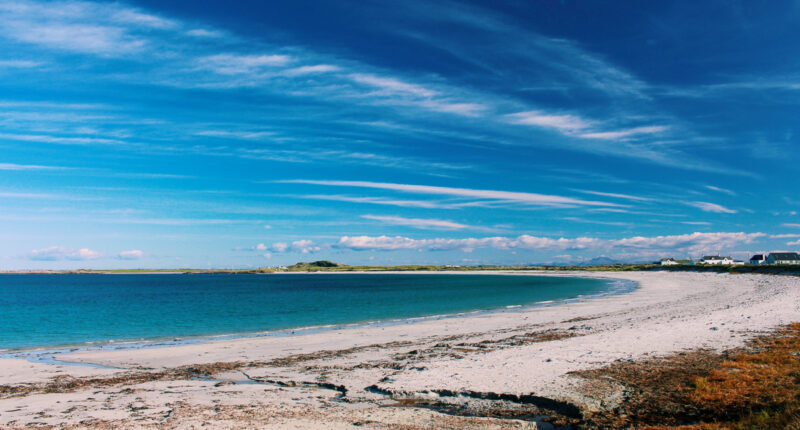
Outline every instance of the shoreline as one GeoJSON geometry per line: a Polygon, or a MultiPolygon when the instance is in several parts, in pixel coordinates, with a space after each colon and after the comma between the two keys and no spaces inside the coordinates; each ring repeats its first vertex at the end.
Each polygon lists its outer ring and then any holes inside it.
{"type": "MultiPolygon", "coordinates": [[[[451,313],[360,321],[350,323],[289,327],[272,330],[263,330],[229,333],[193,335],[169,335],[144,339],[117,339],[66,344],[45,345],[15,348],[0,348],[0,358],[21,358],[31,361],[41,362],[36,356],[43,355],[54,355],[81,351],[126,350],[135,350],[149,348],[167,348],[177,346],[247,338],[300,336],[328,331],[411,324],[424,321],[432,321],[453,318],[461,318],[478,315],[509,312],[525,312],[539,307],[560,305],[577,301],[589,300],[633,292],[639,287],[635,282],[615,280],[584,275],[556,274],[564,277],[603,280],[608,284],[608,289],[600,293],[584,295],[563,299],[541,301],[532,303],[507,305],[502,307],[484,308],[451,313]]],[[[431,274],[446,275],[540,276],[551,276],[535,272],[531,273],[481,272],[448,272],[444,271],[434,272],[368,272],[359,271],[355,272],[289,272],[293,275],[311,274],[318,275],[334,274],[419,275],[431,274]]],[[[84,365],[83,363],[58,362],[63,364],[84,365]]],[[[140,273],[148,275],[156,273],[140,273]]]]}
{"type": "MultiPolygon", "coordinates": [[[[286,337],[237,338],[192,345],[122,351],[79,351],[55,356],[59,359],[117,367],[112,369],[36,364],[22,360],[0,359],[0,412],[0,426],[54,425],[87,428],[193,427],[205,424],[220,427],[350,428],[355,425],[371,428],[424,427],[489,428],[548,428],[540,418],[563,412],[572,417],[613,409],[625,399],[624,388],[611,381],[586,379],[579,373],[619,363],[631,363],[695,350],[722,351],[740,347],[753,339],[796,320],[800,314],[800,279],[795,277],[661,272],[582,272],[577,274],[639,282],[639,287],[630,293],[536,308],[377,327],[346,328],[286,337]]],[[[575,274],[555,273],[549,276],[570,276],[575,274]]]]}

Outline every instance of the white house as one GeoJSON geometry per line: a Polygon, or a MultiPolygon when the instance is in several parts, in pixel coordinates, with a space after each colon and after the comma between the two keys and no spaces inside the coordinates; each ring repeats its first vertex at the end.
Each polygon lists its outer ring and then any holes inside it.
{"type": "Polygon", "coordinates": [[[725,257],[719,256],[705,256],[700,259],[700,264],[721,265],[730,265],[734,264],[734,260],[730,257],[726,256],[725,257]]]}
{"type": "Polygon", "coordinates": [[[767,260],[766,256],[762,254],[755,254],[750,258],[749,263],[749,264],[754,265],[766,264],[766,260],[767,260]]]}
{"type": "Polygon", "coordinates": [[[783,264],[800,265],[800,255],[796,252],[772,252],[767,256],[766,260],[766,264],[772,264],[781,265],[783,264]]]}
{"type": "Polygon", "coordinates": [[[660,264],[663,266],[679,265],[681,263],[679,263],[672,258],[665,258],[660,261],[660,264]]]}

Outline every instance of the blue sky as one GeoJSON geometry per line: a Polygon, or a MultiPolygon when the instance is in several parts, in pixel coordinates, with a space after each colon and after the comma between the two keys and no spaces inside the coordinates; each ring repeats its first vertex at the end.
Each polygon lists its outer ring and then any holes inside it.
{"type": "Polygon", "coordinates": [[[354,264],[483,264],[578,263],[602,256],[627,261],[723,253],[745,258],[749,252],[800,249],[797,120],[800,115],[800,3],[796,1],[620,2],[581,1],[515,2],[351,2],[175,1],[101,2],[0,0],[0,269],[147,267],[259,267],[322,259],[354,264]]]}

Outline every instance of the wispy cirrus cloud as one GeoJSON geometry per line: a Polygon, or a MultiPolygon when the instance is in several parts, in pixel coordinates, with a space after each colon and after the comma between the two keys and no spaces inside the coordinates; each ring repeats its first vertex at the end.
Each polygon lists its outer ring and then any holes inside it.
{"type": "Polygon", "coordinates": [[[553,114],[540,111],[527,111],[505,115],[510,123],[515,124],[533,126],[554,129],[570,135],[578,131],[591,127],[593,123],[590,121],[577,116],[565,114],[553,114]]]}
{"type": "Polygon", "coordinates": [[[341,181],[319,180],[284,180],[275,182],[345,187],[355,187],[389,190],[412,193],[438,195],[495,200],[545,206],[563,207],[568,206],[623,206],[618,204],[596,201],[590,201],[567,197],[521,192],[461,188],[375,182],[365,181],[341,181]]]}
{"type": "Polygon", "coordinates": [[[52,2],[16,1],[12,0],[0,3],[0,35],[21,42],[67,51],[108,56],[121,56],[140,51],[147,45],[147,38],[141,33],[154,29],[167,29],[176,25],[169,20],[145,13],[140,10],[116,4],[107,4],[79,1],[58,1],[52,2]]]}
{"type": "MultiPolygon", "coordinates": [[[[481,140],[505,141],[515,145],[530,145],[530,139],[522,133],[511,133],[503,129],[508,122],[557,131],[575,140],[612,140],[629,143],[623,147],[595,142],[569,144],[570,150],[637,158],[672,167],[735,174],[742,173],[695,160],[690,161],[678,148],[660,142],[628,141],[680,130],[675,124],[640,125],[647,118],[638,107],[629,115],[637,124],[620,123],[614,130],[605,129],[605,124],[619,122],[617,113],[613,118],[595,118],[578,109],[544,107],[501,93],[478,89],[429,75],[410,75],[398,73],[349,58],[337,57],[294,46],[278,46],[242,39],[212,27],[170,18],[119,3],[108,4],[69,0],[46,2],[16,0],[7,3],[0,24],[5,24],[5,37],[45,49],[111,57],[126,56],[142,65],[135,68],[135,73],[115,73],[104,78],[112,80],[124,79],[126,84],[144,77],[143,84],[188,88],[234,89],[243,87],[254,88],[264,95],[277,95],[350,107],[357,106],[404,108],[417,117],[427,112],[458,116],[466,120],[478,116],[486,118],[482,124],[469,123],[481,140]],[[132,51],[141,54],[131,58],[132,51]]],[[[433,18],[427,14],[419,15],[418,20],[444,20],[497,38],[516,41],[501,53],[543,71],[548,79],[565,79],[557,85],[583,90],[589,88],[615,98],[645,103],[647,85],[635,76],[572,41],[547,37],[509,22],[479,7],[455,8],[451,5],[440,5],[447,17],[433,18]]],[[[103,144],[101,137],[39,136],[37,142],[103,144]]],[[[473,53],[474,46],[449,47],[451,53],[466,61],[473,53]]],[[[451,128],[446,122],[428,124],[431,131],[451,128]]],[[[406,7],[409,12],[422,6],[415,3],[406,7]]],[[[226,155],[207,151],[207,156],[226,155]]],[[[535,139],[535,144],[547,145],[535,139]]],[[[274,156],[273,161],[285,161],[274,156]]],[[[425,38],[430,43],[436,38],[425,38]]]]}
{"type": "Polygon", "coordinates": [[[0,191],[0,197],[4,198],[21,199],[60,199],[64,198],[68,199],[68,196],[62,196],[57,194],[45,193],[18,192],[15,191],[0,191]]]}
{"type": "Polygon", "coordinates": [[[325,195],[319,194],[317,195],[309,195],[291,196],[297,198],[323,200],[382,205],[419,208],[436,209],[457,209],[465,206],[467,204],[461,203],[447,203],[435,201],[391,199],[382,197],[369,197],[338,195],[325,195]]]}
{"type": "Polygon", "coordinates": [[[706,212],[719,213],[734,214],[738,212],[736,210],[730,209],[718,204],[707,202],[697,201],[695,202],[686,202],[687,205],[695,207],[702,210],[706,212]]]}
{"type": "Polygon", "coordinates": [[[358,83],[367,85],[387,94],[394,94],[407,95],[416,97],[429,98],[439,95],[437,91],[426,88],[422,86],[401,81],[397,79],[388,77],[383,77],[367,74],[362,74],[358,73],[348,75],[352,80],[358,83]]]}
{"type": "Polygon", "coordinates": [[[336,72],[341,70],[341,67],[333,65],[327,64],[316,64],[314,65],[307,65],[289,69],[284,70],[283,74],[290,76],[299,76],[326,73],[336,72]]]}
{"type": "Polygon", "coordinates": [[[306,163],[335,160],[342,163],[378,166],[383,168],[416,169],[424,174],[441,175],[443,171],[455,171],[469,169],[470,165],[434,161],[403,155],[381,154],[377,153],[327,149],[313,150],[251,149],[237,149],[232,155],[242,158],[257,160],[269,160],[296,163],[306,163]]]}
{"type": "Polygon", "coordinates": [[[197,60],[198,68],[209,70],[222,75],[229,75],[250,74],[262,71],[266,68],[272,68],[285,65],[291,62],[292,58],[288,55],[272,54],[245,55],[225,54],[218,54],[201,58],[197,60]]]}
{"type": "Polygon", "coordinates": [[[92,137],[59,136],[39,134],[22,134],[0,133],[0,139],[16,141],[28,142],[47,143],[65,145],[121,145],[126,143],[120,140],[104,138],[92,137]]]}
{"type": "Polygon", "coordinates": [[[215,137],[231,139],[256,140],[269,137],[274,136],[276,132],[268,131],[257,131],[235,130],[204,130],[193,133],[198,136],[215,137]]]}
{"type": "Polygon", "coordinates": [[[623,199],[637,201],[652,201],[655,199],[626,194],[605,192],[592,191],[590,190],[575,189],[575,191],[588,194],[606,197],[609,197],[623,199]]]}
{"type": "Polygon", "coordinates": [[[64,167],[54,166],[32,165],[21,164],[9,163],[0,163],[0,170],[13,171],[18,171],[41,170],[60,170],[67,169],[64,167]]]}
{"type": "Polygon", "coordinates": [[[39,61],[25,60],[0,60],[0,72],[4,69],[27,69],[39,67],[45,64],[45,63],[39,61]]]}
{"type": "Polygon", "coordinates": [[[474,228],[474,226],[458,223],[446,220],[432,219],[409,218],[394,216],[362,215],[361,218],[378,221],[392,225],[396,225],[407,226],[424,229],[451,229],[456,230],[474,228]]]}
{"type": "Polygon", "coordinates": [[[578,135],[580,138],[594,139],[613,140],[622,139],[634,136],[641,135],[658,134],[668,130],[668,126],[643,126],[628,129],[612,131],[583,133],[578,135]]]}
{"type": "Polygon", "coordinates": [[[731,190],[720,187],[709,185],[705,185],[705,188],[714,191],[726,194],[733,196],[737,195],[737,193],[731,190]]]}

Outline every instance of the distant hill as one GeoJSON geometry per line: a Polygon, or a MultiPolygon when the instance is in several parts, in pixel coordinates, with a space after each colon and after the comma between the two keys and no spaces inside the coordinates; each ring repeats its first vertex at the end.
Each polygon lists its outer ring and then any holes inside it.
{"type": "Polygon", "coordinates": [[[320,261],[306,262],[299,262],[293,265],[287,267],[287,269],[292,270],[304,270],[326,268],[332,268],[339,267],[339,264],[326,260],[318,260],[320,261]]]}

